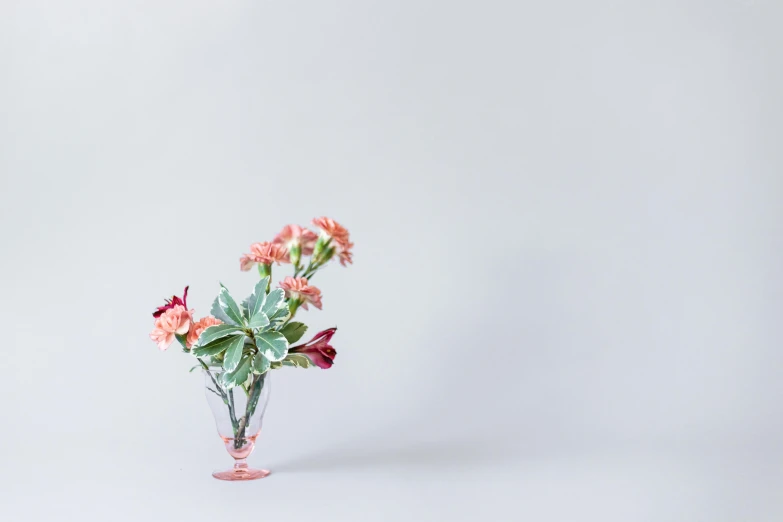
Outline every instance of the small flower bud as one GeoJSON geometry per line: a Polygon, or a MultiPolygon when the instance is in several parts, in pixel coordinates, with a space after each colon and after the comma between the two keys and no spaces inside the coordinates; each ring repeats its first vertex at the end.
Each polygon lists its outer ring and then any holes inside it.
{"type": "Polygon", "coordinates": [[[258,270],[261,277],[262,278],[266,277],[271,276],[271,264],[267,264],[259,263],[258,266],[258,270]]]}
{"type": "Polygon", "coordinates": [[[291,263],[296,267],[298,267],[300,262],[301,257],[302,249],[301,245],[295,244],[290,247],[289,251],[290,259],[291,263]]]}

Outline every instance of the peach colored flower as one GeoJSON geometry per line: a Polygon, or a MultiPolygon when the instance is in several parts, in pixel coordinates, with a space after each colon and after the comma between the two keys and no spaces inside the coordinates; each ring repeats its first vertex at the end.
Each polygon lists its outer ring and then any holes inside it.
{"type": "Polygon", "coordinates": [[[331,238],[336,242],[345,244],[349,243],[349,231],[332,219],[327,217],[320,217],[312,219],[312,223],[320,229],[323,234],[331,238]]]}
{"type": "Polygon", "coordinates": [[[331,218],[323,217],[313,219],[313,223],[320,228],[323,236],[331,238],[333,246],[342,266],[346,266],[348,264],[352,264],[352,249],[354,245],[350,240],[350,236],[348,230],[331,218]]]}
{"type": "Polygon", "coordinates": [[[290,262],[289,258],[288,251],[283,245],[268,242],[254,243],[250,248],[250,254],[243,254],[240,259],[240,269],[247,272],[254,264],[259,263],[267,265],[271,265],[273,262],[278,264],[290,262]]]}
{"type": "Polygon", "coordinates": [[[177,305],[162,314],[156,321],[156,325],[160,325],[163,330],[181,335],[187,334],[192,320],[192,310],[188,311],[183,305],[177,305]]]}
{"type": "Polygon", "coordinates": [[[223,324],[220,320],[212,316],[207,316],[194,323],[187,334],[186,345],[189,350],[196,342],[203,331],[210,326],[213,326],[223,324]]]}
{"type": "Polygon", "coordinates": [[[316,287],[309,285],[307,279],[303,277],[294,278],[289,276],[280,282],[280,287],[284,290],[287,297],[301,301],[301,305],[303,309],[308,310],[308,302],[320,310],[322,308],[321,295],[321,291],[316,287]]]}
{"type": "Polygon", "coordinates": [[[192,322],[192,310],[188,311],[183,305],[177,305],[167,310],[155,320],[155,329],[150,333],[150,338],[157,343],[160,350],[166,350],[172,343],[175,339],[175,334],[182,335],[187,334],[192,322]]]}
{"type": "Polygon", "coordinates": [[[156,326],[150,334],[150,338],[157,344],[160,350],[165,350],[175,341],[175,336],[173,332],[168,332],[158,327],[156,322],[156,326]]]}
{"type": "Polygon", "coordinates": [[[248,271],[257,263],[247,254],[243,254],[240,259],[240,269],[243,271],[248,271]]]}
{"type": "Polygon", "coordinates": [[[342,266],[353,263],[352,258],[352,253],[351,249],[353,248],[354,244],[350,242],[344,243],[337,243],[337,253],[339,257],[339,260],[342,266]]]}
{"type": "Polygon", "coordinates": [[[290,250],[294,247],[301,246],[303,255],[311,255],[314,249],[315,243],[318,237],[316,233],[297,225],[286,225],[274,239],[272,243],[282,245],[290,250]]]}
{"type": "Polygon", "coordinates": [[[267,242],[251,244],[251,255],[256,262],[264,264],[268,264],[277,263],[278,265],[289,262],[287,249],[284,246],[267,242]]]}

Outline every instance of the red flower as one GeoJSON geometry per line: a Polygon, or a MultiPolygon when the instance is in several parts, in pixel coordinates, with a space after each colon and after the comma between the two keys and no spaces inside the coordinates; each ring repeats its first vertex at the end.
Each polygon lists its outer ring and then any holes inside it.
{"type": "Polygon", "coordinates": [[[327,369],[332,366],[337,353],[335,349],[328,343],[336,331],[336,328],[331,328],[316,334],[312,340],[302,345],[297,346],[290,349],[288,353],[299,353],[308,357],[314,364],[323,369],[327,369]]]}
{"type": "Polygon", "coordinates": [[[155,312],[153,312],[153,317],[157,318],[168,310],[173,308],[178,305],[182,306],[187,310],[186,300],[189,286],[186,286],[184,290],[183,297],[181,299],[175,295],[170,299],[166,299],[164,305],[157,308],[155,312]]]}

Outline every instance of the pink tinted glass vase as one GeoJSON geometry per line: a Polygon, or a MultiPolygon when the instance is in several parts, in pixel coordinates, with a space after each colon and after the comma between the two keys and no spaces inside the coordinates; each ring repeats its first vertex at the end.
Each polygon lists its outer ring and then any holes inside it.
{"type": "Polygon", "coordinates": [[[215,478],[228,481],[245,480],[252,480],[266,477],[271,471],[250,468],[247,463],[247,459],[254,449],[256,440],[261,430],[263,417],[269,397],[270,389],[269,371],[262,375],[253,375],[249,385],[227,388],[222,385],[223,368],[211,367],[204,370],[207,400],[215,418],[219,436],[223,441],[228,452],[235,460],[233,469],[212,473],[215,478]]]}

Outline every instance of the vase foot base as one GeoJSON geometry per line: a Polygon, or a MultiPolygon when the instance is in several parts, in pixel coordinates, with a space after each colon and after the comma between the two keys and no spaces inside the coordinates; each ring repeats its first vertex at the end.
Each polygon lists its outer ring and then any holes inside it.
{"type": "Polygon", "coordinates": [[[219,472],[215,472],[211,475],[216,479],[230,481],[240,481],[260,479],[266,477],[270,474],[270,470],[246,468],[235,469],[219,472]]]}

